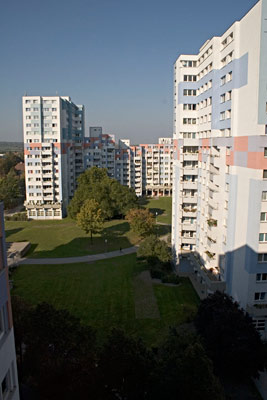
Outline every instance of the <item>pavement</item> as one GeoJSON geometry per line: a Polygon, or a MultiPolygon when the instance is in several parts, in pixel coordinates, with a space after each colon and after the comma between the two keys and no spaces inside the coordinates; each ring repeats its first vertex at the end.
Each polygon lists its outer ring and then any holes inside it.
{"type": "Polygon", "coordinates": [[[122,256],[130,254],[136,253],[138,248],[136,245],[132,247],[114,251],[90,255],[76,257],[54,258],[40,258],[36,259],[32,258],[22,258],[18,260],[16,264],[23,265],[23,264],[32,265],[36,264],[37,265],[55,265],[59,264],[82,263],[87,263],[96,261],[106,259],[122,256]]]}

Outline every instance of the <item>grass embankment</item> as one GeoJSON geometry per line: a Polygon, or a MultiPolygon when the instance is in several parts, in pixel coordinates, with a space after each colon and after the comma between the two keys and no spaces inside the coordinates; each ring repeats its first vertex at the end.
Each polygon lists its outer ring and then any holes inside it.
{"type": "Polygon", "coordinates": [[[168,332],[169,326],[179,325],[187,321],[188,317],[196,310],[199,300],[189,280],[182,278],[182,285],[175,287],[168,287],[158,284],[146,283],[151,285],[155,297],[154,301],[158,310],[158,317],[148,315],[143,319],[138,317],[136,310],[136,289],[139,300],[143,298],[144,305],[148,300],[146,284],[136,288],[135,283],[141,272],[147,269],[147,265],[136,262],[136,254],[109,259],[88,264],[46,265],[22,265],[13,273],[14,287],[12,294],[19,295],[32,304],[36,304],[43,301],[49,302],[57,308],[64,308],[68,310],[74,315],[80,318],[82,322],[98,329],[100,336],[105,334],[109,328],[114,326],[124,328],[128,333],[143,337],[148,344],[155,344],[159,342],[164,334],[168,332]]]}

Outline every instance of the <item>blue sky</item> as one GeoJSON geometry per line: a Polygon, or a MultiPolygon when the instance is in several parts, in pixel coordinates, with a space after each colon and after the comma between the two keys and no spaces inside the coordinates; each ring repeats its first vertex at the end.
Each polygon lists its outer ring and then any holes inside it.
{"type": "Polygon", "coordinates": [[[256,2],[256,0],[201,0],[182,1],[176,0],[104,0],[11,0],[1,4],[0,21],[0,42],[1,50],[0,73],[0,141],[22,141],[22,123],[21,98],[23,94],[36,95],[69,95],[76,104],[84,104],[86,111],[86,136],[89,126],[103,126],[105,132],[115,134],[117,138],[130,138],[132,143],[156,142],[158,137],[172,136],[172,70],[174,61],[180,53],[196,53],[205,40],[213,36],[220,35],[236,20],[241,18],[256,2]]]}

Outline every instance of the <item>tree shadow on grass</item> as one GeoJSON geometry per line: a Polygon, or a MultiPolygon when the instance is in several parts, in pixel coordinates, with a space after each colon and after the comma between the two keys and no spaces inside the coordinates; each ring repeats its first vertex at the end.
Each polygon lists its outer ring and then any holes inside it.
{"type": "Polygon", "coordinates": [[[35,251],[29,253],[30,258],[54,258],[69,257],[82,256],[92,254],[104,253],[117,250],[128,248],[134,245],[129,239],[126,235],[130,229],[128,222],[123,222],[119,224],[104,228],[100,236],[93,236],[93,242],[91,245],[90,234],[86,237],[78,237],[65,244],[58,246],[53,249],[49,250],[35,251]]]}
{"type": "Polygon", "coordinates": [[[166,210],[161,208],[149,208],[149,210],[155,217],[156,215],[159,216],[164,214],[166,210]]]}
{"type": "Polygon", "coordinates": [[[17,233],[23,230],[25,228],[20,227],[22,228],[11,229],[5,230],[5,234],[6,238],[7,238],[12,235],[17,233]]]}

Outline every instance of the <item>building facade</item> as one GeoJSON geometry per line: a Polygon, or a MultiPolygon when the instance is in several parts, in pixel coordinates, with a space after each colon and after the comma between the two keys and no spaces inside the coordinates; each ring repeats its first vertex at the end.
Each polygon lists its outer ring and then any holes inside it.
{"type": "Polygon", "coordinates": [[[25,165],[26,200],[25,205],[27,212],[29,218],[40,219],[60,219],[66,215],[66,208],[70,199],[72,198],[76,185],[76,180],[79,174],[84,171],[83,156],[84,132],[84,110],[83,106],[77,106],[71,101],[70,97],[52,96],[48,97],[36,96],[23,96],[23,122],[25,165]]]}
{"type": "Polygon", "coordinates": [[[213,38],[205,42],[197,55],[180,55],[174,66],[174,142],[177,149],[174,157],[173,216],[172,246],[177,265],[185,252],[189,252],[196,275],[202,284],[206,294],[217,289],[227,291],[253,318],[256,326],[266,339],[267,335],[267,134],[267,0],[260,0],[240,21],[236,21],[222,36],[213,38]]]}
{"type": "Polygon", "coordinates": [[[16,361],[16,355],[14,339],[14,335],[12,317],[10,297],[9,286],[9,280],[7,263],[5,239],[4,218],[4,210],[3,203],[0,202],[0,399],[19,400],[19,392],[16,361]]]}
{"type": "Polygon", "coordinates": [[[143,144],[131,146],[129,139],[120,139],[116,145],[114,135],[102,134],[102,127],[92,127],[90,130],[90,138],[85,137],[84,148],[84,164],[86,169],[94,166],[107,169],[109,177],[117,179],[123,185],[133,188],[138,196],[146,195],[151,196],[169,196],[172,192],[172,174],[173,152],[173,138],[160,138],[158,144],[143,144]]]}

